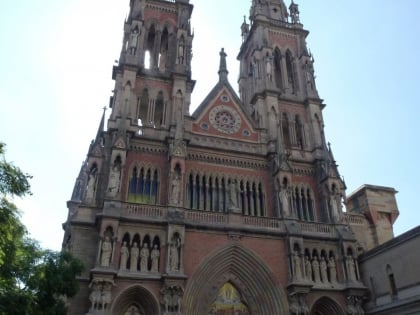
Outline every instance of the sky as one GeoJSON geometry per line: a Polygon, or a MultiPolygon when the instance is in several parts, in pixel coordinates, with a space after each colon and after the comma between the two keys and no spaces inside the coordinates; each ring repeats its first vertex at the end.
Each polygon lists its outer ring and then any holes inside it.
{"type": "MultiPolygon", "coordinates": [[[[91,140],[95,137],[103,107],[107,106],[114,84],[111,78],[112,67],[121,50],[124,18],[128,12],[129,0],[73,0],[69,1],[33,0],[8,1],[0,0],[0,141],[6,142],[6,158],[31,175],[32,196],[14,200],[22,211],[22,219],[32,237],[38,240],[44,248],[60,250],[63,236],[62,224],[67,218],[66,202],[70,199],[74,183],[86,154],[91,140]]],[[[419,143],[420,129],[420,67],[419,18],[420,2],[416,0],[397,1],[393,0],[346,1],[328,0],[298,0],[301,22],[310,33],[307,39],[308,45],[314,57],[317,89],[326,106],[324,110],[325,133],[346,183],[348,194],[365,184],[393,187],[398,191],[397,198],[400,216],[394,226],[394,233],[398,235],[420,224],[416,197],[420,192],[420,170],[416,167],[420,153],[419,143]]],[[[189,0],[194,6],[192,25],[194,29],[192,76],[197,82],[192,97],[191,114],[218,81],[219,50],[223,47],[228,55],[229,81],[236,90],[239,65],[236,58],[241,42],[240,26],[244,17],[249,15],[250,0],[189,0]]]]}

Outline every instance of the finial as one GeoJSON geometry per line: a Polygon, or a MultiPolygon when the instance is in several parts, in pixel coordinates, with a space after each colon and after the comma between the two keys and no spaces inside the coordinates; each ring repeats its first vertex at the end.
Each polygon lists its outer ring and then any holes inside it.
{"type": "Polygon", "coordinates": [[[218,71],[219,77],[219,81],[227,81],[227,77],[228,73],[226,61],[227,54],[225,53],[224,48],[222,48],[219,54],[220,56],[220,60],[219,73],[218,71]]]}

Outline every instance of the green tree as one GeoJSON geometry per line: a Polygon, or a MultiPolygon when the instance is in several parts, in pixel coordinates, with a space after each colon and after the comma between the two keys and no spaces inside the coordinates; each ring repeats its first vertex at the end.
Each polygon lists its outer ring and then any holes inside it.
{"type": "Polygon", "coordinates": [[[5,159],[5,145],[0,142],[0,315],[13,315],[32,314],[55,315],[66,314],[65,299],[74,296],[78,290],[76,276],[80,274],[83,268],[82,263],[68,252],[55,252],[41,249],[37,241],[30,238],[26,229],[20,219],[20,214],[17,208],[10,199],[14,197],[22,197],[31,193],[29,181],[31,176],[23,172],[5,159]]]}

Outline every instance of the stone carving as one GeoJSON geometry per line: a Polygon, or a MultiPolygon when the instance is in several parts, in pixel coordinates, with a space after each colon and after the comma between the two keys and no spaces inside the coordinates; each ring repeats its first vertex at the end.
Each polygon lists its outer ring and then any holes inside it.
{"type": "Polygon", "coordinates": [[[119,164],[114,164],[111,169],[109,178],[108,187],[108,192],[109,196],[114,197],[116,196],[119,191],[120,185],[120,177],[121,173],[120,166],[119,164]]]}
{"type": "Polygon", "coordinates": [[[159,266],[159,264],[160,250],[159,250],[157,245],[155,244],[151,252],[151,262],[152,260],[151,268],[151,272],[158,272],[159,266]]]}
{"type": "Polygon", "coordinates": [[[179,251],[181,243],[181,241],[179,237],[174,237],[170,245],[169,252],[169,270],[171,271],[175,271],[175,272],[179,271],[179,251]]]}
{"type": "Polygon", "coordinates": [[[339,213],[338,208],[337,201],[334,195],[330,195],[330,199],[331,213],[334,221],[337,222],[339,219],[339,213]]]}
{"type": "Polygon", "coordinates": [[[148,244],[146,243],[144,243],[142,248],[140,252],[140,271],[142,272],[146,272],[148,271],[148,267],[149,251],[148,244]]]}
{"type": "Polygon", "coordinates": [[[328,261],[328,266],[330,277],[330,281],[333,283],[337,282],[337,276],[336,265],[334,257],[330,257],[330,259],[328,261]]]}
{"type": "Polygon", "coordinates": [[[267,56],[265,61],[266,63],[266,73],[267,79],[268,81],[272,81],[272,64],[271,57],[267,56]]]}
{"type": "Polygon", "coordinates": [[[141,315],[140,311],[139,310],[136,306],[130,306],[124,314],[125,315],[141,315]]]}
{"type": "Polygon", "coordinates": [[[93,202],[94,198],[95,186],[96,188],[97,173],[98,169],[97,169],[96,165],[94,165],[91,170],[88,176],[88,178],[86,190],[86,196],[85,198],[86,202],[91,203],[93,202]]]}
{"type": "Polygon", "coordinates": [[[357,281],[355,266],[355,262],[353,257],[349,255],[347,256],[346,257],[346,264],[348,275],[348,280],[351,281],[357,281]]]}
{"type": "Polygon", "coordinates": [[[295,293],[295,294],[290,295],[290,304],[289,311],[290,309],[290,314],[295,315],[305,315],[309,314],[309,308],[307,305],[305,296],[302,294],[295,293]]]}
{"type": "Polygon", "coordinates": [[[311,262],[308,256],[305,256],[304,261],[305,268],[306,278],[308,281],[312,281],[312,267],[311,262]]]}
{"type": "Polygon", "coordinates": [[[175,286],[177,285],[173,286],[168,286],[162,289],[161,292],[162,297],[161,302],[163,306],[164,310],[163,314],[166,315],[176,315],[181,314],[181,303],[183,295],[184,289],[180,286],[175,286]]]}
{"type": "Polygon", "coordinates": [[[364,315],[365,313],[362,307],[362,298],[358,296],[348,296],[347,298],[347,302],[346,313],[350,315],[364,315]]]}
{"type": "Polygon", "coordinates": [[[184,40],[180,40],[178,44],[178,64],[183,64],[184,62],[184,55],[185,45],[183,41],[184,40]]]}
{"type": "Polygon", "coordinates": [[[120,268],[121,270],[125,270],[127,269],[127,265],[129,254],[129,250],[127,246],[127,243],[124,241],[120,251],[120,268]]]}
{"type": "Polygon", "coordinates": [[[280,192],[280,197],[282,208],[284,218],[285,217],[289,217],[290,215],[289,195],[287,188],[283,188],[280,192]]]}
{"type": "Polygon", "coordinates": [[[318,258],[315,256],[312,261],[312,269],[314,277],[314,281],[317,283],[321,282],[320,281],[320,270],[319,265],[318,258]]]}
{"type": "Polygon", "coordinates": [[[106,236],[102,243],[101,252],[101,266],[105,267],[109,267],[111,258],[112,250],[112,244],[108,236],[106,236]]]}
{"type": "Polygon", "coordinates": [[[320,267],[321,281],[325,283],[329,282],[328,281],[327,264],[325,258],[326,257],[321,257],[320,262],[320,267]]]}
{"type": "Polygon", "coordinates": [[[238,208],[237,191],[237,187],[236,180],[234,180],[232,179],[229,184],[229,201],[230,207],[228,208],[233,210],[238,208]]]}
{"type": "Polygon", "coordinates": [[[109,279],[96,278],[91,282],[89,286],[92,290],[89,296],[89,299],[91,303],[90,312],[101,310],[103,311],[107,309],[110,304],[112,300],[112,296],[111,291],[113,286],[115,285],[113,280],[109,279]]]}
{"type": "Polygon", "coordinates": [[[177,205],[179,204],[180,188],[181,182],[180,184],[180,179],[178,174],[175,174],[172,181],[172,188],[171,192],[172,202],[173,204],[177,205]]]}
{"type": "Polygon", "coordinates": [[[131,55],[135,55],[137,47],[139,34],[138,26],[131,31],[128,44],[129,52],[131,55]]]}
{"type": "Polygon", "coordinates": [[[302,280],[302,269],[301,258],[298,252],[294,252],[293,254],[293,258],[295,274],[295,279],[299,281],[300,280],[302,280]]]}
{"type": "Polygon", "coordinates": [[[133,272],[137,271],[137,265],[139,254],[139,249],[137,243],[138,242],[134,242],[131,249],[130,254],[130,271],[133,272]]]}

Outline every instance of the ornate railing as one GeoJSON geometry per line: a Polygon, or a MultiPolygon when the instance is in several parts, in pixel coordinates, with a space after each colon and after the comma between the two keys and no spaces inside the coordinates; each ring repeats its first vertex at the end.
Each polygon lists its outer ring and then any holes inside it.
{"type": "Polygon", "coordinates": [[[278,219],[271,218],[259,217],[244,216],[243,215],[242,220],[243,225],[247,226],[263,228],[273,229],[277,230],[281,232],[285,232],[285,227],[283,223],[283,222],[278,219]]]}
{"type": "Polygon", "coordinates": [[[344,222],[351,225],[364,225],[365,221],[365,217],[363,215],[350,213],[344,213],[344,222]]]}
{"type": "Polygon", "coordinates": [[[190,222],[199,223],[220,224],[227,224],[228,222],[228,217],[226,214],[209,212],[197,211],[185,211],[185,221],[190,222]]]}
{"type": "Polygon", "coordinates": [[[328,224],[316,223],[310,222],[312,223],[304,222],[300,222],[300,224],[301,232],[305,234],[312,234],[312,235],[316,234],[331,235],[331,236],[335,234],[335,230],[333,226],[328,224]]]}
{"type": "Polygon", "coordinates": [[[144,205],[132,204],[126,203],[128,204],[123,204],[122,211],[122,215],[132,216],[137,217],[158,218],[162,218],[160,219],[166,218],[167,214],[167,208],[163,207],[156,206],[150,205],[144,205]]]}

